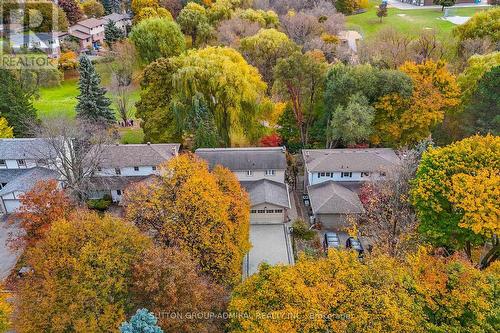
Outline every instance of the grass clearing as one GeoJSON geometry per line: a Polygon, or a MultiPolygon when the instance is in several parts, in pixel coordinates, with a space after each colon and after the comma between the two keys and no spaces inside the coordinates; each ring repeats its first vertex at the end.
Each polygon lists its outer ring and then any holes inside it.
{"type": "MultiPolygon", "coordinates": [[[[443,41],[452,37],[452,30],[456,25],[443,19],[443,12],[439,9],[432,8],[426,9],[418,9],[404,10],[393,8],[388,8],[388,16],[383,18],[382,23],[376,14],[379,1],[370,1],[369,7],[365,13],[349,16],[347,17],[346,22],[347,28],[359,31],[365,40],[369,40],[379,31],[387,27],[392,27],[398,31],[410,35],[416,35],[426,28],[430,28],[436,30],[443,41]]],[[[479,11],[487,9],[489,7],[469,7],[465,8],[461,7],[457,8],[450,8],[450,16],[470,16],[479,11]]]]}

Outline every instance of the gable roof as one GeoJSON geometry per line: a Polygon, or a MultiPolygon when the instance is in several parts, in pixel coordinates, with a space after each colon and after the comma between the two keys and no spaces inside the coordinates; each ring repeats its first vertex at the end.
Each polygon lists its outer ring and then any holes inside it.
{"type": "Polygon", "coordinates": [[[329,181],[324,182],[310,186],[308,186],[308,192],[311,204],[311,207],[314,214],[352,214],[364,212],[364,209],[356,193],[342,186],[337,184],[333,181],[329,180],[329,181]]]}
{"type": "Polygon", "coordinates": [[[6,160],[13,159],[38,159],[42,156],[44,151],[48,152],[51,150],[50,146],[44,139],[40,138],[13,138],[11,139],[0,139],[0,159],[6,160]]]}
{"type": "Polygon", "coordinates": [[[7,183],[13,180],[21,175],[26,172],[26,169],[0,169],[0,183],[7,183]]]}
{"type": "Polygon", "coordinates": [[[368,172],[386,170],[393,167],[399,163],[399,159],[393,150],[389,148],[364,148],[360,149],[308,149],[302,150],[303,158],[306,165],[307,171],[312,172],[347,171],[355,171],[368,172]]]}
{"type": "Polygon", "coordinates": [[[114,145],[108,145],[103,148],[103,158],[99,166],[106,168],[142,166],[155,166],[176,156],[180,148],[180,144],[118,144],[114,145]]]}
{"type": "Polygon", "coordinates": [[[286,208],[290,208],[290,202],[288,190],[286,184],[277,182],[266,179],[262,179],[257,181],[242,181],[241,184],[245,189],[248,193],[251,201],[251,206],[255,206],[260,204],[267,203],[286,208]]]}
{"type": "Polygon", "coordinates": [[[35,184],[39,181],[45,180],[58,179],[59,175],[57,171],[41,167],[35,167],[28,169],[24,169],[25,172],[21,174],[17,177],[8,182],[7,185],[0,190],[0,196],[11,193],[16,191],[21,192],[26,192],[32,189],[35,184]]]}
{"type": "Polygon", "coordinates": [[[233,171],[254,170],[266,170],[273,169],[277,170],[281,169],[284,170],[287,166],[285,152],[284,148],[280,147],[253,147],[251,148],[201,148],[196,150],[195,153],[200,157],[208,162],[210,168],[221,165],[233,171]]]}
{"type": "Polygon", "coordinates": [[[87,19],[77,22],[72,28],[78,25],[80,25],[89,28],[94,28],[98,26],[103,25],[105,22],[103,20],[94,18],[90,18],[88,19],[87,19]]]}
{"type": "Polygon", "coordinates": [[[74,30],[69,33],[69,34],[74,37],[80,39],[84,40],[90,38],[91,36],[91,35],[84,32],[82,32],[78,30],[74,30]]]}

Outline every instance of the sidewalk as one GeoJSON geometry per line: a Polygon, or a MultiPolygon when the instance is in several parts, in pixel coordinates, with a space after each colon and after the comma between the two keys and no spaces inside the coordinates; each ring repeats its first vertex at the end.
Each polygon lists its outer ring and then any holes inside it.
{"type": "MultiPolygon", "coordinates": [[[[391,8],[395,8],[403,10],[427,9],[441,9],[442,7],[437,5],[427,6],[419,6],[406,3],[396,0],[388,0],[388,7],[391,8]]],[[[454,8],[475,7],[492,7],[483,0],[484,2],[477,4],[471,3],[467,3],[457,4],[451,7],[444,7],[452,9],[454,8]]]]}
{"type": "Polygon", "coordinates": [[[0,218],[0,281],[3,281],[10,273],[10,272],[14,267],[20,255],[20,253],[13,252],[8,246],[7,241],[11,232],[16,232],[17,228],[13,225],[9,225],[6,221],[5,215],[0,218]]]}

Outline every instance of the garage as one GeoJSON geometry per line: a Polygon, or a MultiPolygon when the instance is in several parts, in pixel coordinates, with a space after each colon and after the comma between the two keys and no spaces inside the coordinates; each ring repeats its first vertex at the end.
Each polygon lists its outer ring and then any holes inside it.
{"type": "Polygon", "coordinates": [[[241,183],[249,195],[251,204],[250,219],[250,224],[281,224],[287,221],[287,211],[290,207],[290,201],[288,189],[286,184],[264,179],[256,181],[243,181],[241,183]]]}

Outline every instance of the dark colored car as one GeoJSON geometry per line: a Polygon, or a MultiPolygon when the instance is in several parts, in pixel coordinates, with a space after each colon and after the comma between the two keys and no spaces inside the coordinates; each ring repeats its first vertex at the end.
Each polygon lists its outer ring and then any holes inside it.
{"type": "Polygon", "coordinates": [[[340,240],[337,233],[333,232],[326,232],[324,236],[323,243],[323,247],[326,253],[327,250],[331,248],[339,249],[340,247],[340,240]]]}
{"type": "Polygon", "coordinates": [[[346,242],[346,248],[351,249],[353,249],[357,251],[360,257],[362,257],[364,253],[364,249],[360,241],[357,239],[353,237],[349,237],[346,242]]]}

